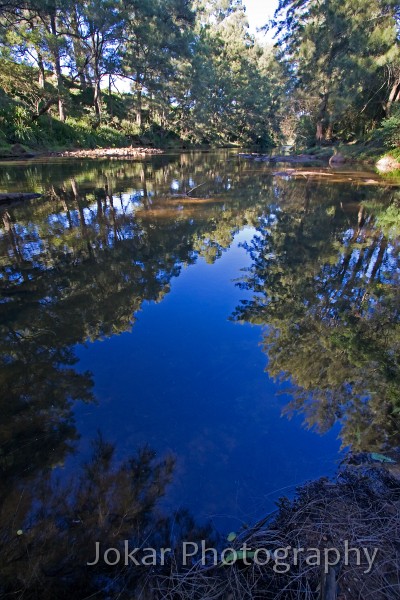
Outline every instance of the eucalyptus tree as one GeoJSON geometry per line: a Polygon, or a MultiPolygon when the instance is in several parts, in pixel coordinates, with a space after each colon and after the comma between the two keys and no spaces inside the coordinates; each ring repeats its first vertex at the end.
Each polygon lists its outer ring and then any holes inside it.
{"type": "Polygon", "coordinates": [[[86,87],[86,82],[84,78],[85,68],[91,75],[91,81],[93,88],[93,102],[96,118],[95,125],[100,125],[102,117],[102,98],[101,85],[103,77],[107,74],[121,73],[121,56],[122,40],[126,29],[128,14],[126,7],[126,3],[121,0],[89,0],[85,2],[76,3],[69,13],[70,35],[76,36],[75,49],[75,56],[82,86],[86,87]]]}
{"type": "MultiPolygon", "coordinates": [[[[18,71],[20,62],[28,66],[36,65],[38,87],[42,90],[36,103],[36,114],[47,111],[54,104],[58,104],[59,116],[61,120],[65,120],[65,96],[61,70],[62,55],[65,49],[65,41],[58,31],[58,25],[59,7],[50,0],[42,3],[36,2],[22,2],[12,11],[3,11],[0,15],[0,30],[2,34],[1,45],[1,53],[4,60],[9,61],[10,76],[8,78],[8,85],[16,88],[14,93],[6,92],[22,101],[27,99],[29,104],[29,96],[36,93],[35,84],[31,85],[31,89],[29,93],[29,87],[32,74],[28,75],[27,85],[23,86],[17,81],[13,84],[12,70],[18,71]],[[56,81],[56,95],[49,89],[46,94],[46,72],[50,69],[54,70],[56,81]],[[39,107],[40,99],[44,100],[44,105],[39,107]]],[[[7,90],[7,86],[3,77],[3,89],[7,90]]],[[[4,75],[8,72],[5,64],[3,70],[4,75]]]]}

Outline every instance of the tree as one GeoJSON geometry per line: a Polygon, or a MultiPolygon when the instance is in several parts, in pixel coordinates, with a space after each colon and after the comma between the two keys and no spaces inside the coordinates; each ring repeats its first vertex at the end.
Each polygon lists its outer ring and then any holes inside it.
{"type": "Polygon", "coordinates": [[[183,0],[145,0],[137,6],[132,6],[127,20],[126,41],[124,48],[123,73],[133,81],[136,98],[136,120],[138,127],[142,128],[143,92],[149,98],[155,95],[174,95],[170,91],[174,81],[177,61],[182,60],[189,55],[190,31],[194,21],[194,15],[190,9],[189,4],[183,0]]]}
{"type": "Polygon", "coordinates": [[[248,24],[242,2],[200,3],[196,5],[198,10],[191,58],[180,65],[175,97],[176,105],[174,109],[175,119],[181,124],[185,137],[200,142],[218,141],[224,143],[238,142],[244,144],[258,143],[266,146],[270,145],[274,127],[271,76],[274,67],[273,58],[268,50],[258,45],[248,31],[248,24]]]}
{"type": "Polygon", "coordinates": [[[390,0],[359,0],[352,2],[302,0],[298,3],[291,0],[281,0],[274,20],[283,59],[291,62],[293,76],[299,95],[312,101],[311,113],[315,124],[315,139],[319,143],[331,140],[334,135],[353,137],[362,134],[383,116],[386,102],[385,95],[385,67],[398,52],[396,21],[398,17],[398,4],[390,0]]]}
{"type": "Polygon", "coordinates": [[[87,2],[75,5],[71,14],[71,27],[77,32],[77,22],[81,22],[77,33],[79,45],[76,44],[75,54],[80,63],[78,67],[83,82],[83,68],[86,63],[90,67],[94,92],[93,103],[96,117],[95,126],[100,125],[102,118],[102,102],[101,83],[105,74],[121,72],[119,51],[121,47],[124,29],[127,22],[127,12],[123,3],[109,0],[91,0],[87,2]],[[82,56],[86,55],[85,61],[82,56]]]}

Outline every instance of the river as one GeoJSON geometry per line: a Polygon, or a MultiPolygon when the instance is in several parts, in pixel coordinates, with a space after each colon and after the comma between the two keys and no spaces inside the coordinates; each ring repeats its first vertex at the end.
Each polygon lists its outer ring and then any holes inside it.
{"type": "Polygon", "coordinates": [[[109,451],[102,483],[106,490],[112,470],[135,456],[138,498],[152,490],[152,507],[170,514],[185,510],[201,523],[209,521],[220,531],[236,530],[266,515],[282,495],[293,495],[296,485],[333,473],[347,452],[388,452],[399,443],[399,306],[399,189],[395,181],[377,180],[377,175],[343,168],[333,177],[276,172],[277,168],[238,157],[236,151],[225,151],[170,153],[141,161],[48,159],[0,165],[0,191],[40,192],[43,198],[1,207],[0,249],[1,397],[0,458],[3,498],[16,498],[22,489],[27,500],[17,520],[22,531],[39,499],[38,482],[47,481],[47,494],[72,488],[83,467],[100,447],[109,451]]]}

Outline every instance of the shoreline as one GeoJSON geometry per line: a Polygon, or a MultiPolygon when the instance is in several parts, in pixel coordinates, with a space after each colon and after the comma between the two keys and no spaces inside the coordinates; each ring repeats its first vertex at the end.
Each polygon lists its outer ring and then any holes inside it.
{"type": "MultiPolygon", "coordinates": [[[[317,153],[315,148],[303,153],[294,153],[286,155],[273,155],[255,150],[251,152],[238,152],[238,157],[257,162],[268,162],[272,164],[281,163],[287,163],[297,165],[305,165],[324,166],[327,162],[331,166],[338,167],[354,163],[363,164],[373,167],[376,173],[382,175],[393,175],[400,170],[400,163],[397,157],[392,156],[391,152],[357,156],[354,152],[348,153],[344,147],[340,147],[339,154],[341,160],[335,160],[337,156],[326,153],[326,149],[320,149],[317,153]]],[[[41,150],[37,152],[25,148],[19,144],[15,144],[10,150],[10,154],[4,153],[0,155],[0,162],[19,161],[26,161],[47,158],[62,158],[85,159],[107,158],[138,159],[165,154],[170,148],[141,147],[137,146],[117,147],[112,147],[89,149],[41,150]]],[[[190,148],[193,151],[204,151],[204,146],[190,148]]],[[[206,151],[212,151],[213,147],[209,147],[206,151]]]]}
{"type": "Polygon", "coordinates": [[[164,150],[156,148],[144,147],[137,147],[129,146],[131,147],[113,148],[85,149],[48,152],[44,155],[51,157],[87,158],[113,158],[140,157],[164,154],[164,150]]]}
{"type": "Polygon", "coordinates": [[[309,598],[359,598],[367,588],[371,597],[383,598],[379,590],[387,589],[391,578],[398,575],[398,559],[394,541],[399,524],[399,479],[397,462],[379,454],[376,461],[370,453],[349,456],[341,465],[333,478],[320,478],[298,486],[294,499],[282,498],[277,502],[277,510],[251,527],[247,527],[229,536],[231,541],[230,556],[216,566],[198,556],[185,571],[176,561],[169,577],[161,578],[161,588],[164,593],[180,591],[178,597],[185,600],[190,598],[190,589],[203,589],[205,597],[222,598],[237,598],[237,591],[247,593],[246,597],[279,598],[283,590],[291,590],[290,599],[303,597],[304,589],[309,590],[309,598]],[[374,557],[368,568],[361,546],[365,542],[374,557]],[[264,563],[256,560],[256,552],[263,553],[264,563]],[[332,561],[320,559],[330,553],[336,557],[332,561]],[[312,550],[316,556],[305,556],[312,550]],[[350,596],[342,596],[344,589],[350,596]]]}
{"type": "Polygon", "coordinates": [[[164,153],[163,149],[148,147],[140,147],[128,146],[128,147],[85,149],[63,150],[47,150],[36,152],[28,151],[21,147],[14,152],[9,154],[4,154],[0,155],[0,161],[31,160],[37,158],[47,158],[45,157],[55,158],[59,157],[64,158],[132,158],[159,155],[164,153]]]}

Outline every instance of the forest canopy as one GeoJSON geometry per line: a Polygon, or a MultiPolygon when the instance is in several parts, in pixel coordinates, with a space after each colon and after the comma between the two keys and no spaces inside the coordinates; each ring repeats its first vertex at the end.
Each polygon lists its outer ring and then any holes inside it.
{"type": "Polygon", "coordinates": [[[306,146],[374,139],[392,149],[400,144],[398,105],[400,99],[399,6],[395,0],[280,0],[273,22],[267,25],[274,33],[274,42],[268,42],[250,35],[244,2],[239,0],[31,0],[3,0],[0,4],[0,147],[18,143],[31,147],[76,147],[121,146],[140,143],[168,146],[196,144],[270,147],[282,143],[306,146]]]}

